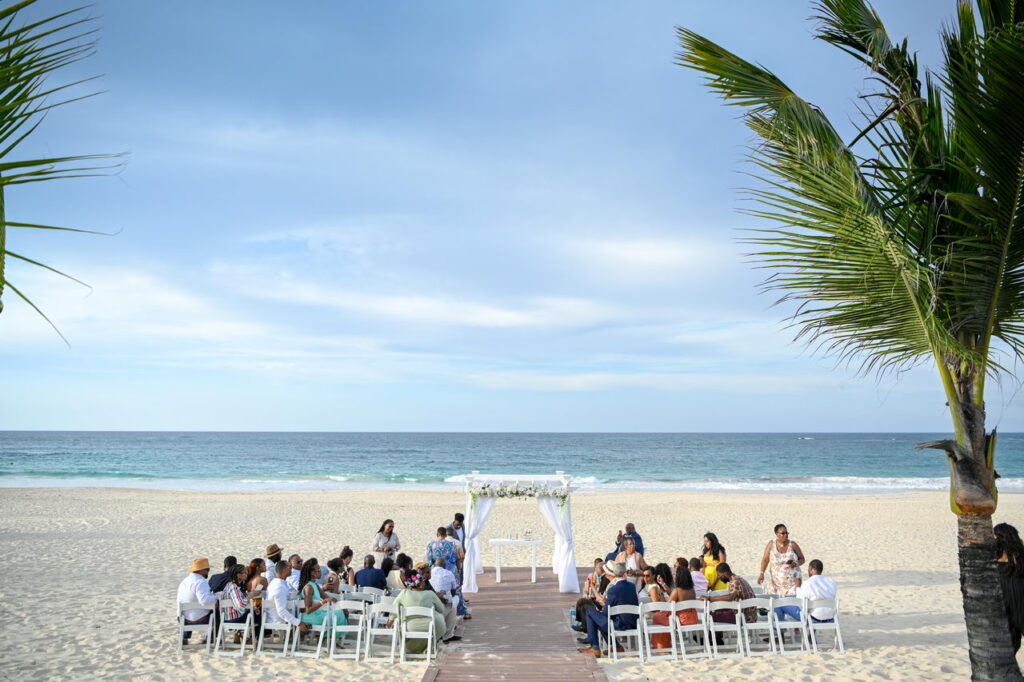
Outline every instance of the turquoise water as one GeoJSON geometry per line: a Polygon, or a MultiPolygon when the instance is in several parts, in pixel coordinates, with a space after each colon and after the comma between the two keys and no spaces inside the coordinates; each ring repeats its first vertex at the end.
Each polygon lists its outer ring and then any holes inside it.
{"type": "MultiPolygon", "coordinates": [[[[104,486],[212,490],[304,490],[385,487],[459,488],[463,475],[474,469],[487,473],[550,473],[560,469],[574,476],[581,490],[657,489],[840,492],[944,489],[948,483],[944,453],[914,450],[915,443],[944,437],[940,434],[879,433],[875,434],[703,434],[331,433],[91,432],[0,432],[0,487],[41,486],[104,486]]],[[[997,463],[1002,491],[1024,490],[1024,434],[1000,434],[997,463]]]]}

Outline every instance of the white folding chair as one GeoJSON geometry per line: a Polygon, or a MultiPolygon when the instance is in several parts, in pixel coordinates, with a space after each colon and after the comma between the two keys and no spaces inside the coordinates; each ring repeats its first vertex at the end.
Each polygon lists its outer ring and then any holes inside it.
{"type": "Polygon", "coordinates": [[[377,588],[366,586],[359,589],[360,592],[374,596],[374,603],[378,603],[381,598],[385,596],[385,590],[377,588]]]}
{"type": "Polygon", "coordinates": [[[643,631],[643,642],[647,660],[653,660],[666,659],[677,660],[676,645],[675,610],[675,604],[671,602],[651,602],[641,606],[640,624],[643,631]],[[670,650],[656,649],[652,651],[652,635],[668,633],[671,641],[670,650]],[[658,625],[653,622],[653,616],[658,613],[668,613],[668,625],[658,625]],[[653,651],[659,652],[657,655],[653,651]]]}
{"type": "Polygon", "coordinates": [[[346,583],[340,583],[337,590],[341,593],[349,593],[357,591],[357,587],[353,585],[346,583]]]}
{"type": "Polygon", "coordinates": [[[377,600],[375,595],[360,591],[353,591],[355,592],[350,592],[343,595],[343,599],[350,601],[362,601],[368,604],[376,603],[377,600]]]}
{"type": "Polygon", "coordinates": [[[209,654],[215,637],[214,606],[205,606],[200,602],[177,603],[178,638],[177,643],[177,652],[182,653],[185,648],[191,649],[204,648],[209,654]],[[184,612],[192,610],[202,610],[209,613],[209,619],[204,623],[186,623],[184,612]],[[197,633],[203,633],[207,639],[203,645],[194,644],[183,645],[183,637],[186,632],[190,632],[190,637],[197,633]]]}
{"type": "Polygon", "coordinates": [[[365,646],[363,660],[367,662],[374,661],[387,661],[393,664],[395,660],[395,651],[398,639],[399,630],[398,625],[400,609],[394,604],[373,604],[366,619],[365,646]],[[378,656],[374,655],[375,638],[386,637],[390,638],[389,656],[378,656]],[[386,623],[392,622],[390,628],[386,623]]]}
{"type": "Polygon", "coordinates": [[[640,617],[641,613],[640,606],[624,604],[608,608],[608,636],[607,640],[608,652],[613,662],[617,662],[619,658],[618,643],[618,638],[623,638],[628,641],[635,638],[636,646],[634,650],[623,647],[622,655],[635,655],[642,663],[644,659],[642,626],[640,617]],[[621,630],[615,628],[615,619],[616,615],[635,615],[637,619],[636,625],[633,629],[621,630]]]}
{"type": "Polygon", "coordinates": [[[756,597],[740,601],[740,615],[745,647],[748,656],[755,656],[772,655],[776,654],[775,633],[774,623],[775,617],[772,607],[772,600],[764,597],[756,597]],[[758,619],[752,622],[748,622],[743,610],[748,608],[767,609],[767,619],[758,619]],[[751,636],[758,637],[759,633],[768,637],[768,649],[759,648],[755,650],[751,645],[751,636]]]}
{"type": "Polygon", "coordinates": [[[335,609],[346,611],[346,624],[342,625],[335,623],[329,653],[330,659],[349,659],[358,660],[363,640],[363,634],[366,627],[366,620],[365,613],[370,604],[362,600],[346,600],[335,603],[335,609]],[[355,633],[354,648],[345,646],[349,633],[355,633]]]}
{"type": "Polygon", "coordinates": [[[807,611],[805,599],[797,597],[780,597],[772,600],[772,610],[780,655],[794,655],[810,651],[810,647],[806,625],[807,611]],[[779,618],[773,610],[781,607],[798,607],[800,611],[800,619],[795,621],[779,618]],[[785,631],[792,631],[795,637],[799,631],[799,649],[787,651],[785,647],[785,631]]]}
{"type": "Polygon", "coordinates": [[[381,600],[376,604],[387,606],[389,607],[394,606],[396,600],[396,596],[386,596],[381,598],[381,600]]]}
{"type": "Polygon", "coordinates": [[[675,604],[677,641],[682,658],[686,659],[708,657],[712,656],[707,629],[707,602],[698,599],[681,601],[675,604]],[[695,624],[683,624],[678,621],[678,616],[682,611],[695,610],[699,622],[695,624]],[[690,635],[698,636],[700,648],[696,653],[688,653],[686,643],[690,635]]]}
{"type": "Polygon", "coordinates": [[[252,646],[255,647],[256,636],[252,608],[247,610],[245,621],[240,623],[228,623],[226,614],[228,609],[233,607],[233,602],[229,599],[221,599],[219,603],[220,615],[220,625],[217,636],[214,651],[215,655],[230,657],[244,657],[247,639],[251,638],[252,646]],[[229,633],[241,633],[241,642],[239,648],[233,648],[227,644],[226,638],[229,633]]]}
{"type": "Polygon", "coordinates": [[[435,653],[435,634],[434,609],[429,607],[407,607],[401,606],[399,620],[401,640],[400,663],[405,664],[411,659],[422,660],[424,665],[429,665],[435,653]],[[427,639],[427,645],[425,653],[419,654],[411,654],[406,652],[406,642],[411,639],[427,639]],[[428,619],[428,629],[424,631],[414,631],[409,629],[409,619],[414,617],[424,617],[428,619]]]}
{"type": "Polygon", "coordinates": [[[324,612],[324,620],[318,625],[310,623],[310,628],[306,633],[294,632],[292,644],[292,656],[319,659],[325,636],[332,632],[335,618],[332,604],[324,604],[318,611],[324,612]],[[316,637],[316,646],[304,642],[302,640],[316,637]]]}
{"type": "Polygon", "coordinates": [[[834,633],[833,652],[837,649],[839,653],[844,653],[845,649],[841,633],[839,619],[839,599],[821,599],[807,600],[806,608],[804,612],[813,652],[819,653],[817,638],[817,631],[830,631],[834,633]],[[829,608],[834,610],[834,618],[824,622],[815,620],[811,613],[817,608],[829,608]]]}
{"type": "MultiPolygon", "coordinates": [[[[266,603],[264,601],[264,611],[261,623],[259,641],[255,654],[260,655],[269,655],[283,658],[289,654],[292,637],[298,635],[298,627],[287,623],[269,623],[267,618],[266,603]],[[282,640],[281,648],[265,649],[267,632],[281,634],[282,640]]],[[[287,607],[293,614],[297,612],[299,607],[299,601],[294,600],[287,602],[287,607]]]]}
{"type": "Polygon", "coordinates": [[[765,588],[761,585],[752,585],[752,592],[756,598],[757,597],[765,596],[765,588]]]}
{"type": "Polygon", "coordinates": [[[707,623],[709,636],[711,640],[712,654],[714,658],[740,657],[744,656],[743,639],[741,634],[742,622],[739,601],[713,601],[708,603],[708,614],[707,623]],[[719,654],[718,634],[734,633],[736,638],[736,652],[728,654],[719,654]],[[734,612],[735,619],[732,623],[715,621],[713,616],[715,612],[730,610],[734,612]]]}

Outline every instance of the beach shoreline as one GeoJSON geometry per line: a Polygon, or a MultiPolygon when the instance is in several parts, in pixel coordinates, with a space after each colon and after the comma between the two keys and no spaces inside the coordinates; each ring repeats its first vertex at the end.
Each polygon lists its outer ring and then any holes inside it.
{"type": "MultiPolygon", "coordinates": [[[[418,489],[309,492],[244,492],[220,493],[118,488],[0,488],[0,550],[28,565],[69,568],[59,589],[61,618],[43,605],[38,572],[19,569],[0,589],[11,619],[24,627],[8,628],[7,666],[11,676],[25,678],[68,676],[156,679],[290,676],[299,679],[418,679],[423,671],[380,664],[282,659],[227,659],[192,653],[179,657],[174,653],[174,593],[192,558],[205,555],[216,569],[228,553],[245,561],[260,555],[269,543],[325,561],[349,544],[361,558],[383,518],[393,518],[404,549],[418,559],[437,528],[466,506],[463,491],[432,492],[418,489]]],[[[798,656],[784,659],[793,678],[874,679],[966,679],[969,673],[956,559],[956,521],[943,491],[863,495],[815,495],[625,491],[575,494],[571,497],[577,565],[582,567],[610,551],[616,531],[628,521],[635,523],[647,546],[648,560],[672,563],[677,556],[695,556],[703,532],[714,530],[725,545],[734,571],[754,583],[761,555],[774,523],[785,522],[808,558],[823,559],[826,573],[840,584],[846,656],[798,656]]],[[[663,664],[603,666],[612,679],[675,679],[693,672],[724,678],[772,679],[774,657],[663,664]]],[[[485,540],[531,531],[545,541],[539,556],[540,574],[549,574],[552,534],[533,500],[499,500],[482,534],[484,565],[493,565],[493,553],[485,540]]],[[[1024,495],[1002,495],[997,519],[1019,524],[1024,512],[1024,495]]],[[[529,565],[529,553],[509,548],[502,554],[503,565],[529,565]]]]}

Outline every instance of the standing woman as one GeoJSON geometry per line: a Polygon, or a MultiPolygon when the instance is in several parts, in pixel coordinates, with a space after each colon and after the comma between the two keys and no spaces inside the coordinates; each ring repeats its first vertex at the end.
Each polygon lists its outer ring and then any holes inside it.
{"type": "Polygon", "coordinates": [[[643,573],[648,567],[644,559],[643,555],[636,551],[636,547],[635,540],[631,537],[627,536],[624,541],[623,546],[623,551],[618,554],[615,561],[624,564],[626,569],[626,576],[630,577],[637,588],[638,592],[643,585],[643,573]]]}
{"type": "Polygon", "coordinates": [[[1008,523],[999,523],[993,529],[997,544],[999,577],[1012,642],[1015,653],[1019,650],[1024,629],[1024,546],[1016,529],[1008,523]]]}
{"type": "Polygon", "coordinates": [[[375,565],[380,566],[383,562],[384,558],[389,557],[393,560],[395,559],[398,551],[401,548],[398,536],[394,531],[394,521],[390,519],[386,519],[381,526],[374,538],[371,549],[375,558],[375,565]]]}
{"type": "Polygon", "coordinates": [[[702,559],[701,566],[708,583],[708,591],[714,591],[727,589],[728,585],[718,578],[717,566],[721,563],[725,563],[727,559],[725,547],[721,545],[716,535],[708,531],[703,537],[703,544],[701,550],[702,559]]]}
{"type": "Polygon", "coordinates": [[[800,567],[805,561],[804,555],[796,542],[790,540],[787,527],[783,524],[777,524],[774,528],[775,538],[766,545],[762,559],[757,584],[763,584],[767,575],[768,580],[765,586],[766,593],[785,597],[795,595],[802,582],[800,567]]]}

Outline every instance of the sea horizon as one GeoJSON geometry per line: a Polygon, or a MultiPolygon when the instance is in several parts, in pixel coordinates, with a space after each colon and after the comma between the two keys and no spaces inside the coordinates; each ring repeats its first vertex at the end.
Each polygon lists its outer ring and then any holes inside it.
{"type": "MultiPolygon", "coordinates": [[[[942,433],[907,432],[337,432],[308,431],[30,431],[0,430],[0,488],[45,487],[88,487],[229,492],[266,492],[399,489],[460,491],[469,472],[550,474],[561,470],[572,476],[577,492],[650,491],[821,494],[890,493],[948,489],[948,472],[942,452],[915,450],[916,443],[945,437],[942,433]]],[[[1024,492],[1024,433],[1001,433],[997,456],[1001,492],[1024,492]]]]}

